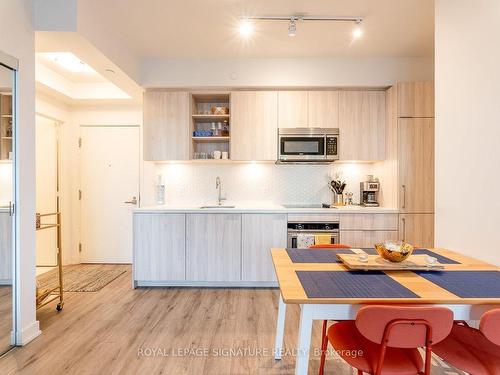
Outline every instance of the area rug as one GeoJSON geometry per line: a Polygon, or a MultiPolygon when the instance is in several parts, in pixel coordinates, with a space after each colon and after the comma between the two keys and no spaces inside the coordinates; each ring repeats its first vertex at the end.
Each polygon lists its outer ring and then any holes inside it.
{"type": "MultiPolygon", "coordinates": [[[[63,290],[66,292],[94,292],[98,291],[126,272],[129,267],[128,265],[91,264],[79,264],[77,265],[71,265],[63,266],[63,290]]],[[[46,289],[54,288],[58,286],[58,269],[56,268],[37,276],[37,283],[39,288],[46,289]]]]}

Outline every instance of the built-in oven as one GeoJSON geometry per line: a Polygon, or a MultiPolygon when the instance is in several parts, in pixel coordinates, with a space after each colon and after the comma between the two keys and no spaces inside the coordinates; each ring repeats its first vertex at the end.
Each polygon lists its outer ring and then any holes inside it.
{"type": "Polygon", "coordinates": [[[278,128],[278,163],[294,163],[327,162],[331,162],[339,158],[338,148],[339,138],[339,128],[278,128]]]}
{"type": "Polygon", "coordinates": [[[340,237],[339,222],[288,222],[287,245],[288,248],[306,248],[314,244],[317,239],[321,239],[321,243],[324,244],[327,237],[330,244],[336,244],[340,243],[340,237]]]}

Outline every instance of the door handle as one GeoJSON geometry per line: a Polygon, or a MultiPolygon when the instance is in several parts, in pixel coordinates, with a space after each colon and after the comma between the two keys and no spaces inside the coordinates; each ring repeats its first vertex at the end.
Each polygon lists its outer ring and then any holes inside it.
{"type": "Polygon", "coordinates": [[[9,216],[11,216],[11,218],[14,214],[14,205],[12,201],[9,201],[9,216]]]}
{"type": "Polygon", "coordinates": [[[403,229],[402,232],[402,241],[406,242],[406,219],[404,218],[402,218],[403,229]]]}
{"type": "Polygon", "coordinates": [[[135,196],[131,198],[133,199],[129,201],[125,201],[124,203],[129,204],[137,205],[138,202],[136,197],[135,196]]]}
{"type": "Polygon", "coordinates": [[[402,209],[405,209],[406,207],[406,186],[404,185],[402,185],[403,194],[403,198],[402,209]]]}

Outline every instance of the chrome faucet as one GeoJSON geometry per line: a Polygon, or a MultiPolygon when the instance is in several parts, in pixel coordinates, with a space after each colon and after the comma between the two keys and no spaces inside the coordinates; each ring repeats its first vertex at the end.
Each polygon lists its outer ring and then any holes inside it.
{"type": "Polygon", "coordinates": [[[216,179],[216,189],[218,189],[218,205],[221,206],[222,204],[222,194],[221,189],[222,191],[222,185],[220,177],[217,176],[216,179]]]}

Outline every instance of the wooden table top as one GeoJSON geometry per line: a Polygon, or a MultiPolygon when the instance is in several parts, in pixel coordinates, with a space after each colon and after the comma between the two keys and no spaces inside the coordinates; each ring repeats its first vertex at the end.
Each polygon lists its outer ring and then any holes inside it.
{"type": "MultiPolygon", "coordinates": [[[[500,298],[462,298],[444,289],[411,271],[385,271],[384,273],[421,297],[419,298],[389,298],[385,299],[377,298],[308,298],[295,271],[345,271],[349,269],[340,263],[293,263],[285,249],[271,249],[272,258],[282,297],[285,303],[296,304],[346,304],[393,303],[408,303],[457,304],[500,304],[500,298]]],[[[430,250],[436,253],[457,261],[462,264],[444,264],[444,270],[475,270],[479,271],[490,270],[500,271],[499,267],[463,255],[449,250],[435,248],[430,250]]]]}

